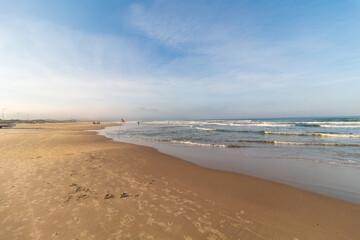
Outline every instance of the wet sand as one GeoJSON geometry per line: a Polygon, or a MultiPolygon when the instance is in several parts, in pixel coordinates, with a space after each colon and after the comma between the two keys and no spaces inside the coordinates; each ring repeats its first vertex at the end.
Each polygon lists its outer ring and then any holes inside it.
{"type": "Polygon", "coordinates": [[[68,124],[51,124],[19,125],[12,129],[0,129],[0,239],[294,239],[358,239],[360,235],[360,205],[316,194],[280,184],[243,175],[204,168],[171,156],[163,154],[152,148],[123,143],[117,143],[95,133],[82,130],[103,128],[108,124],[94,125],[90,123],[70,123],[68,124]]]}

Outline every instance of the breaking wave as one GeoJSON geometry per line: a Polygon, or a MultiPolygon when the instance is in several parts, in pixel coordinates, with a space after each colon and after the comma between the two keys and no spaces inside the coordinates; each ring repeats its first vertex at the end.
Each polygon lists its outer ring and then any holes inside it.
{"type": "Polygon", "coordinates": [[[335,138],[360,138],[360,135],[348,134],[341,134],[323,133],[300,133],[282,132],[278,132],[264,131],[265,134],[272,135],[280,135],[299,136],[311,136],[316,137],[335,138]]]}
{"type": "Polygon", "coordinates": [[[317,124],[302,123],[296,123],[295,126],[306,127],[321,127],[321,125],[317,124]]]}
{"type": "Polygon", "coordinates": [[[216,129],[205,128],[201,127],[195,127],[196,129],[206,131],[216,131],[216,129]]]}
{"type": "Polygon", "coordinates": [[[234,145],[216,144],[210,144],[187,141],[171,140],[159,140],[159,142],[165,142],[169,143],[182,144],[192,146],[203,147],[207,147],[224,148],[244,148],[248,146],[234,145]]]}
{"type": "Polygon", "coordinates": [[[325,146],[329,146],[348,147],[360,147],[360,144],[355,144],[337,143],[330,143],[306,142],[291,142],[281,141],[277,141],[269,140],[271,141],[263,140],[240,140],[237,142],[242,142],[247,143],[245,142],[252,143],[261,143],[265,144],[282,145],[302,145],[325,146]]]}
{"type": "Polygon", "coordinates": [[[206,147],[213,147],[226,148],[227,146],[228,145],[218,144],[210,144],[200,143],[188,141],[182,141],[172,140],[167,142],[173,143],[189,145],[193,146],[206,147]]]}

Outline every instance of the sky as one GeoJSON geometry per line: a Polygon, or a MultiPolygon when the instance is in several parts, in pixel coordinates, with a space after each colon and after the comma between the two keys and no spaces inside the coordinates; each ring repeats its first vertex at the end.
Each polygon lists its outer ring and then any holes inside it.
{"type": "Polygon", "coordinates": [[[132,120],[179,119],[210,119],[323,116],[360,116],[360,1],[318,1],[296,0],[292,1],[248,0],[197,1],[187,0],[122,1],[68,0],[57,1],[39,0],[0,0],[0,110],[4,109],[5,119],[13,118],[32,119],[37,118],[99,120],[117,120],[121,118],[132,120]]]}

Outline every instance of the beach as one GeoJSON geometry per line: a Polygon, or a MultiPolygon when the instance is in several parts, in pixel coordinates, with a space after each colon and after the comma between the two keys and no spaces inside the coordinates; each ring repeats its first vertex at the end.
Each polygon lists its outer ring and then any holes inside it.
{"type": "Polygon", "coordinates": [[[306,191],[282,184],[239,174],[205,168],[162,153],[153,148],[126,143],[115,142],[90,130],[97,130],[114,124],[70,123],[42,124],[17,125],[14,129],[0,129],[0,239],[193,239],[358,239],[360,235],[360,205],[306,191]]]}

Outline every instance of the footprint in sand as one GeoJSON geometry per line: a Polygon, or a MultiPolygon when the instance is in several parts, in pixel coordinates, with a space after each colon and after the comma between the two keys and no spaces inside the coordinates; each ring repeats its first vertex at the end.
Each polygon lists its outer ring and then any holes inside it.
{"type": "Polygon", "coordinates": [[[124,192],[123,192],[120,197],[121,198],[125,198],[130,196],[128,193],[124,192]]]}
{"type": "Polygon", "coordinates": [[[114,197],[114,195],[112,194],[106,194],[104,198],[105,199],[115,198],[114,197]]]}
{"type": "Polygon", "coordinates": [[[68,202],[75,197],[77,201],[78,201],[82,199],[94,198],[97,199],[97,194],[96,192],[91,190],[88,188],[83,187],[78,185],[79,184],[74,183],[69,186],[74,188],[75,189],[71,192],[70,192],[65,201],[66,202],[68,202]]]}

